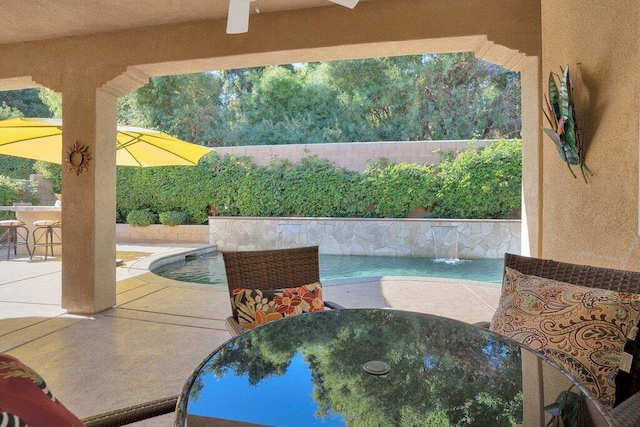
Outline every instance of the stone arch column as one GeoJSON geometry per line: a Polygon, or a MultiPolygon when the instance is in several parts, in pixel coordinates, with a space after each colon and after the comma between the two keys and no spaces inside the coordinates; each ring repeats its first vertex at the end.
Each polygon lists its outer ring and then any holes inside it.
{"type": "Polygon", "coordinates": [[[115,241],[116,167],[117,98],[143,85],[148,81],[148,77],[134,68],[123,70],[70,70],[54,76],[39,76],[35,80],[63,95],[63,142],[62,187],[64,198],[62,214],[63,234],[62,282],[62,307],[75,314],[93,314],[116,305],[115,241]],[[79,173],[70,169],[64,161],[70,148],[77,144],[85,148],[90,157],[86,170],[79,173]]]}

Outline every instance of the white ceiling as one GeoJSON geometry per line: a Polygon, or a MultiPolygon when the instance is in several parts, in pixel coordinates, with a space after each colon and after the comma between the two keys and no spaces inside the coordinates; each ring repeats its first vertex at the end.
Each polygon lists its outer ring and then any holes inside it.
{"type": "MultiPolygon", "coordinates": [[[[229,0],[1,0],[0,5],[0,44],[56,38],[65,36],[82,35],[141,27],[207,19],[226,18],[229,0]]],[[[338,7],[326,0],[257,0],[252,3],[252,13],[256,13],[256,8],[262,13],[326,6],[338,7]]]]}

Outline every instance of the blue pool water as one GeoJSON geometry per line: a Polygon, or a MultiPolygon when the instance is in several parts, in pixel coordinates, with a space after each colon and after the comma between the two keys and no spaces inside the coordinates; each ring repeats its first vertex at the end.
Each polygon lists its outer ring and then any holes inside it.
{"type": "MultiPolygon", "coordinates": [[[[481,259],[448,261],[424,258],[345,255],[328,255],[320,254],[321,281],[350,278],[386,276],[403,276],[436,277],[473,280],[498,283],[502,282],[503,259],[481,259]]],[[[226,284],[226,278],[222,256],[218,254],[210,254],[200,257],[178,261],[152,270],[154,274],[171,279],[186,282],[205,284],[226,284]]]]}

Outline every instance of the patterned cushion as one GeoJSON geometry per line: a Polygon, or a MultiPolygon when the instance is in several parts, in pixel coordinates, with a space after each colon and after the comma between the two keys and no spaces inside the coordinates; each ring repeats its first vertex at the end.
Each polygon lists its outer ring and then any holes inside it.
{"type": "Polygon", "coordinates": [[[3,220],[1,221],[0,222],[0,226],[2,227],[7,226],[5,227],[18,226],[24,226],[25,224],[24,222],[17,220],[3,220]]]}
{"type": "Polygon", "coordinates": [[[288,316],[309,312],[324,311],[321,283],[317,282],[312,284],[304,285],[299,287],[270,290],[262,290],[238,288],[234,289],[231,303],[234,316],[243,329],[251,329],[259,325],[288,316]]]}
{"type": "Polygon", "coordinates": [[[33,370],[15,358],[5,354],[0,354],[0,425],[8,425],[38,427],[80,427],[84,424],[55,398],[47,387],[44,380],[33,370]]]}
{"type": "Polygon", "coordinates": [[[535,276],[525,275],[506,266],[499,306],[490,325],[491,330],[513,339],[542,354],[558,364],[592,392],[605,407],[611,408],[615,400],[615,378],[628,334],[640,318],[640,295],[615,292],[594,288],[577,286],[535,276]]]}

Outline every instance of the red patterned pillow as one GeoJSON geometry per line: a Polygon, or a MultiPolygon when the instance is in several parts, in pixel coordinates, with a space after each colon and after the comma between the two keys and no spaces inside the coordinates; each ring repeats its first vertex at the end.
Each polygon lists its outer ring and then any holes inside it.
{"type": "Polygon", "coordinates": [[[268,290],[264,290],[237,288],[233,290],[233,295],[231,299],[231,303],[234,316],[243,329],[251,329],[259,325],[288,316],[309,312],[324,311],[321,283],[317,282],[299,287],[268,290]]]}
{"type": "Polygon", "coordinates": [[[84,425],[81,421],[53,396],[47,387],[45,382],[37,373],[17,359],[6,354],[0,354],[0,425],[8,425],[36,427],[80,427],[84,425]]]}

